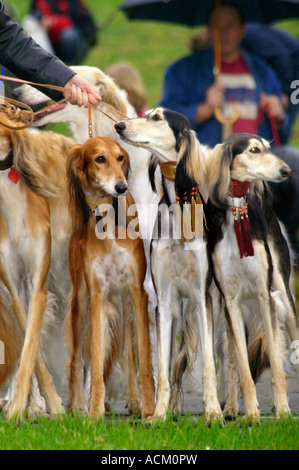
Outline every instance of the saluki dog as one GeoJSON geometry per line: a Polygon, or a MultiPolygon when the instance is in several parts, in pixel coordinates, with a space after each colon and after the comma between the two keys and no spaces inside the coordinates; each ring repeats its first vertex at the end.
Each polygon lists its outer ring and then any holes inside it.
{"type": "MultiPolygon", "coordinates": [[[[72,410],[85,411],[85,406],[83,393],[82,352],[86,346],[90,357],[90,416],[104,415],[105,383],[113,365],[121,350],[122,327],[127,330],[126,337],[131,336],[131,346],[137,339],[142,418],[147,418],[154,413],[154,385],[152,371],[148,310],[148,298],[143,286],[146,270],[146,261],[142,239],[131,234],[125,217],[122,223],[114,213],[120,196],[125,197],[125,207],[135,203],[128,190],[129,155],[110,137],[96,137],[88,140],[85,144],[75,146],[69,155],[67,170],[70,204],[73,225],[69,248],[69,268],[72,282],[70,316],[69,405],[72,410]],[[89,320],[89,339],[87,347],[84,341],[86,321],[89,320]],[[112,210],[113,228],[104,223],[104,219],[110,216],[112,210]],[[121,226],[127,230],[126,236],[120,236],[121,226]],[[96,233],[97,221],[96,214],[102,227],[96,233]]],[[[131,357],[126,356],[124,366],[127,367],[128,387],[131,387],[129,375],[134,382],[137,370],[131,347],[126,351],[131,357]]],[[[138,401],[138,390],[134,395],[138,401]]]]}
{"type": "MultiPolygon", "coordinates": [[[[192,220],[192,211],[198,201],[193,200],[206,196],[205,185],[206,160],[202,149],[188,120],[181,114],[158,107],[143,118],[122,121],[114,125],[121,138],[128,143],[145,148],[154,154],[158,159],[163,177],[163,197],[160,202],[157,220],[157,229],[151,243],[151,270],[158,301],[157,323],[158,343],[158,379],[155,417],[165,419],[168,407],[173,411],[179,411],[180,405],[178,397],[183,372],[188,362],[191,368],[196,357],[200,342],[203,361],[203,395],[204,409],[207,423],[213,419],[222,419],[222,413],[217,395],[216,375],[213,351],[212,311],[208,288],[211,281],[206,246],[206,236],[191,227],[193,236],[189,237],[192,220]],[[181,350],[174,364],[172,377],[170,379],[172,356],[175,320],[181,316],[181,307],[182,301],[184,305],[182,325],[182,337],[181,350]],[[186,217],[184,213],[185,203],[190,207],[191,221],[186,208],[186,217]],[[164,227],[170,227],[165,234],[164,227]],[[161,209],[166,206],[166,211],[161,209]]],[[[202,213],[200,229],[204,229],[202,213]]]]}
{"type": "MultiPolygon", "coordinates": [[[[75,143],[72,139],[49,132],[32,132],[27,130],[7,129],[3,123],[13,127],[14,123],[1,114],[0,119],[0,168],[1,191],[0,196],[0,280],[5,298],[0,294],[4,301],[8,297],[11,309],[19,325],[12,334],[12,329],[5,329],[17,338],[22,333],[24,340],[20,363],[17,371],[13,398],[11,404],[8,403],[8,417],[16,415],[20,419],[25,411],[31,386],[32,375],[35,370],[42,394],[45,398],[49,410],[53,415],[63,412],[62,404],[44,362],[39,344],[43,318],[47,303],[48,283],[52,284],[53,292],[58,292],[66,281],[66,276],[51,276],[50,268],[63,262],[63,251],[67,246],[70,228],[64,178],[67,155],[75,143]],[[58,204],[59,196],[62,203],[58,204]]],[[[14,341],[7,335],[5,342],[10,342],[10,348],[14,341]]],[[[1,309],[4,322],[5,311],[1,309]]],[[[15,366],[11,363],[10,370],[15,366]]]]}
{"type": "MultiPolygon", "coordinates": [[[[138,212],[139,228],[143,239],[148,267],[149,264],[150,241],[160,196],[152,190],[148,177],[148,165],[151,154],[142,148],[137,148],[120,140],[118,135],[114,128],[114,123],[121,119],[120,114],[104,104],[106,103],[130,118],[138,116],[128,100],[127,93],[118,87],[110,77],[97,67],[83,66],[72,66],[71,68],[91,83],[103,100],[98,106],[91,109],[93,130],[93,136],[108,136],[119,142],[129,154],[131,170],[128,183],[130,192],[134,198],[138,212]]],[[[83,144],[88,138],[88,110],[83,107],[78,107],[67,102],[48,108],[45,112],[36,115],[34,125],[43,126],[49,123],[69,122],[73,137],[78,144],[83,144]]],[[[29,85],[24,85],[14,90],[15,97],[21,101],[33,106],[43,106],[49,101],[48,97],[29,85]]],[[[156,298],[149,268],[148,268],[145,283],[145,288],[149,297],[149,307],[151,319],[152,342],[154,342],[155,334],[154,319],[156,304],[156,298]]],[[[157,169],[156,174],[157,186],[161,179],[159,169],[157,169]]],[[[155,353],[155,348],[153,348],[154,362],[156,362],[155,353]]]]}
{"type": "Polygon", "coordinates": [[[260,413],[256,395],[256,391],[249,364],[244,323],[247,314],[251,317],[258,315],[263,326],[272,373],[272,383],[275,409],[277,418],[290,413],[287,398],[287,383],[283,366],[286,353],[284,330],[284,323],[291,340],[298,339],[298,322],[289,282],[291,266],[288,246],[272,207],[272,198],[265,181],[280,182],[291,173],[290,167],[271,152],[269,143],[257,136],[248,134],[234,134],[223,143],[216,146],[209,154],[207,176],[209,199],[207,204],[208,244],[208,252],[215,281],[225,301],[225,311],[230,367],[230,375],[228,379],[229,392],[224,414],[234,417],[238,412],[238,399],[234,385],[239,380],[245,408],[245,414],[252,419],[259,419],[260,413]]]}

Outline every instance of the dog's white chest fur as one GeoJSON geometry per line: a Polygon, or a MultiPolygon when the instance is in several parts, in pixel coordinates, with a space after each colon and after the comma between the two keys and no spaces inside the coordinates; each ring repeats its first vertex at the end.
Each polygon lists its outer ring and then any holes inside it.
{"type": "Polygon", "coordinates": [[[94,259],[92,267],[97,278],[104,287],[104,291],[113,290],[113,292],[122,293],[127,290],[128,285],[132,282],[132,278],[130,274],[131,264],[130,255],[126,249],[119,246],[116,241],[113,241],[113,248],[105,256],[101,257],[99,256],[94,259]]]}
{"type": "Polygon", "coordinates": [[[9,239],[12,241],[16,241],[20,238],[25,236],[24,216],[26,208],[26,196],[22,190],[20,183],[15,184],[9,179],[8,174],[9,170],[6,170],[0,173],[0,183],[1,187],[0,200],[1,212],[8,225],[9,235],[9,239]]]}
{"type": "Polygon", "coordinates": [[[199,241],[197,245],[187,244],[186,245],[176,241],[170,240],[159,240],[153,242],[152,266],[161,276],[161,281],[160,285],[163,291],[163,285],[172,285],[172,288],[181,296],[186,298],[198,294],[199,286],[198,278],[203,279],[202,267],[206,268],[207,264],[206,253],[206,247],[204,241],[199,241]]]}
{"type": "Polygon", "coordinates": [[[244,300],[256,297],[256,292],[259,281],[259,277],[264,275],[267,270],[267,260],[262,243],[254,242],[255,256],[240,258],[240,255],[233,224],[233,216],[230,223],[225,231],[222,239],[215,249],[215,264],[217,275],[222,277],[221,283],[226,285],[232,296],[237,295],[244,300]],[[222,269],[217,269],[218,265],[222,269]]]}

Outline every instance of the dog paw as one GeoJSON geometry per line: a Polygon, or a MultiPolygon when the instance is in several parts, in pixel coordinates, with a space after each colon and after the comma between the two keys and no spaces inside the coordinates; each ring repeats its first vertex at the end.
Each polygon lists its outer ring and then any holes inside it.
{"type": "Polygon", "coordinates": [[[141,417],[141,408],[139,400],[135,399],[133,399],[127,401],[127,407],[129,414],[139,417],[141,417]]]}

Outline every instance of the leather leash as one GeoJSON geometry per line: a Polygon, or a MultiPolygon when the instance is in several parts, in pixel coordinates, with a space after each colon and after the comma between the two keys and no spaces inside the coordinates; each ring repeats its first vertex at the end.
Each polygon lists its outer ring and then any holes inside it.
{"type": "MultiPolygon", "coordinates": [[[[7,115],[9,119],[15,119],[24,123],[24,124],[17,127],[11,126],[3,123],[4,126],[10,129],[17,130],[25,129],[31,125],[35,116],[52,108],[53,107],[68,101],[68,99],[64,98],[43,108],[36,112],[33,112],[32,108],[28,105],[19,101],[8,98],[3,98],[3,102],[0,101],[0,111],[3,111],[7,115]],[[25,110],[20,109],[19,107],[25,108],[25,110]]],[[[36,83],[16,78],[8,77],[0,74],[0,79],[4,80],[13,81],[19,83],[51,89],[59,91],[63,93],[72,93],[69,89],[63,87],[47,84],[36,83]]],[[[91,106],[89,102],[88,107],[88,128],[89,138],[93,137],[91,106]]],[[[101,102],[106,106],[116,112],[124,118],[128,119],[128,117],[112,106],[102,101],[101,102]]],[[[117,121],[102,110],[102,109],[94,108],[115,122],[117,121]]]]}

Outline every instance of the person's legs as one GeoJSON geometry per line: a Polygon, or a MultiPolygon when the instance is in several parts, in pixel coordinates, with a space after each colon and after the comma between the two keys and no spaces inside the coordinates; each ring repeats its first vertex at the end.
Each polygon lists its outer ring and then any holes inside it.
{"type": "Polygon", "coordinates": [[[83,35],[79,29],[75,27],[69,28],[63,31],[60,36],[60,47],[57,53],[61,59],[63,61],[68,64],[77,65],[81,63],[87,53],[87,48],[85,39],[83,35]]]}

